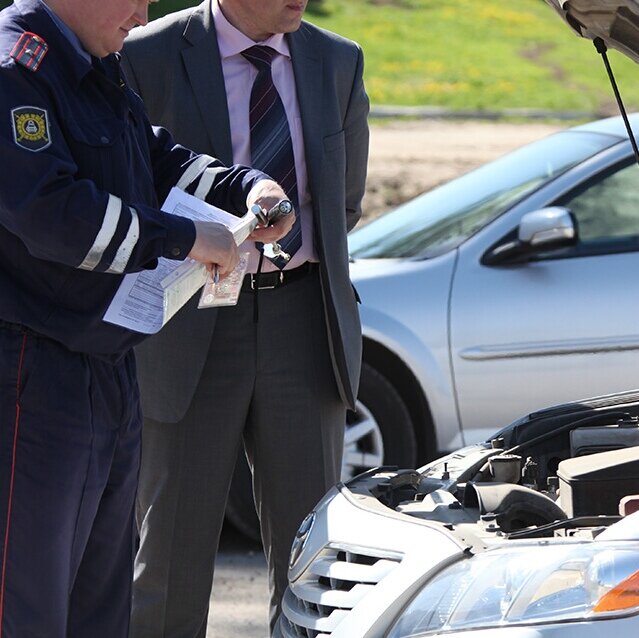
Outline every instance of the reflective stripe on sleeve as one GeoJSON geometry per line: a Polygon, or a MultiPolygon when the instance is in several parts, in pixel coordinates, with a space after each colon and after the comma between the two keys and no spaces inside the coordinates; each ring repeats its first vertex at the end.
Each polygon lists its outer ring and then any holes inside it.
{"type": "Polygon", "coordinates": [[[136,245],[139,238],[139,218],[135,208],[129,207],[131,214],[131,222],[125,238],[120,246],[110,267],[106,272],[114,274],[120,274],[124,272],[130,258],[132,252],[136,245]]]}
{"type": "Polygon", "coordinates": [[[200,175],[210,164],[216,162],[213,158],[207,155],[202,155],[190,164],[180,178],[175,187],[182,189],[183,190],[199,177],[200,175]]]}
{"type": "Polygon", "coordinates": [[[84,260],[78,267],[85,270],[94,270],[102,258],[105,251],[114,236],[121,213],[122,209],[122,203],[121,199],[109,193],[109,197],[102,225],[95,239],[94,243],[87,254],[84,260]]]}
{"type": "Polygon", "coordinates": [[[199,181],[198,187],[195,191],[194,196],[200,199],[204,200],[210,191],[216,176],[223,169],[220,167],[216,168],[207,168],[202,175],[199,181]]]}

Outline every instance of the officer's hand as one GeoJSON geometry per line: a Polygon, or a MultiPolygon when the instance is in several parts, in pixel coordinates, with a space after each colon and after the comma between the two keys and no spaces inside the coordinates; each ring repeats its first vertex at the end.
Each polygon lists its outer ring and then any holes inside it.
{"type": "Polygon", "coordinates": [[[223,225],[216,222],[209,222],[195,221],[196,238],[189,256],[194,260],[205,263],[210,271],[215,263],[221,276],[233,270],[239,261],[239,254],[237,246],[231,232],[223,225]]]}
{"type": "MultiPolygon", "coordinates": [[[[287,195],[277,183],[271,180],[260,180],[251,190],[247,198],[247,208],[250,209],[253,204],[257,204],[267,211],[269,210],[282,200],[288,199],[287,195]]],[[[281,217],[272,224],[267,227],[258,226],[248,238],[253,241],[259,241],[265,243],[270,243],[278,240],[287,234],[291,229],[295,220],[295,211],[281,217]]]]}

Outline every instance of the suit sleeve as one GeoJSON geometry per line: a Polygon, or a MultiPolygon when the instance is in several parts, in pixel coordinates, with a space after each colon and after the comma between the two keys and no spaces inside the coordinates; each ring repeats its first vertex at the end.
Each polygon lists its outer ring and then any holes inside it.
{"type": "Polygon", "coordinates": [[[369,102],[363,82],[363,71],[364,63],[362,49],[358,46],[358,55],[352,88],[344,123],[346,154],[346,190],[345,194],[347,231],[352,230],[360,219],[362,212],[361,205],[365,190],[369,145],[369,131],[368,124],[369,102]]]}

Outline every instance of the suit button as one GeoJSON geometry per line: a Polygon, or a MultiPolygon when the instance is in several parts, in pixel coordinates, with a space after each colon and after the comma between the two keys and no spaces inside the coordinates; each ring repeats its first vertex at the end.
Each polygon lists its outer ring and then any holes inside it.
{"type": "Polygon", "coordinates": [[[110,140],[109,139],[108,137],[104,136],[102,136],[100,141],[101,141],[102,144],[108,144],[110,140]]]}
{"type": "Polygon", "coordinates": [[[180,248],[176,247],[175,247],[171,249],[171,254],[175,257],[177,257],[181,255],[181,251],[180,248]]]}

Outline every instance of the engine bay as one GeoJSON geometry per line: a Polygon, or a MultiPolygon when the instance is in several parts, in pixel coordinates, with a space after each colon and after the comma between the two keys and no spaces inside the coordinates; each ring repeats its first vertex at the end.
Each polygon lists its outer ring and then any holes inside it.
{"type": "Polygon", "coordinates": [[[530,414],[503,429],[486,442],[468,446],[415,470],[400,470],[388,467],[374,469],[350,481],[346,487],[355,494],[371,496],[384,507],[394,512],[444,526],[461,541],[478,550],[509,539],[550,538],[560,536],[593,538],[604,529],[620,519],[620,501],[631,495],[639,495],[639,394],[626,393],[584,402],[568,404],[530,414]]]}

